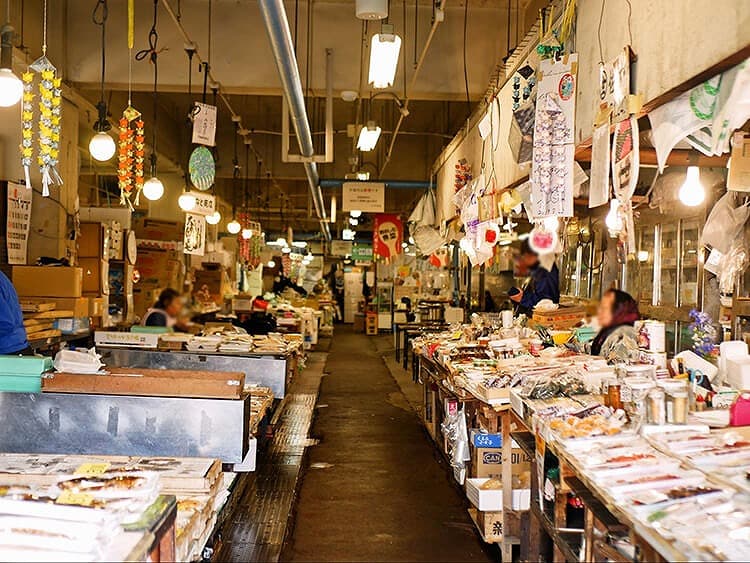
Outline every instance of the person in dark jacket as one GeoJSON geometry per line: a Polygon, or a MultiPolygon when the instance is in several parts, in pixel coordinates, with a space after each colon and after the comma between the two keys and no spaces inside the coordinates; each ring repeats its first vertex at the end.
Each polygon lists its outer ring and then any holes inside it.
{"type": "Polygon", "coordinates": [[[559,272],[556,264],[552,265],[551,269],[547,269],[540,264],[538,255],[529,247],[528,240],[523,240],[516,262],[517,273],[521,276],[527,276],[522,288],[512,288],[508,295],[515,304],[516,314],[522,314],[531,315],[535,306],[543,299],[548,299],[555,303],[559,303],[560,296],[559,283],[559,272]]]}
{"type": "Polygon", "coordinates": [[[5,274],[0,271],[0,354],[7,355],[22,353],[28,349],[29,344],[26,337],[26,332],[23,322],[23,317],[17,293],[12,284],[5,274]]]}

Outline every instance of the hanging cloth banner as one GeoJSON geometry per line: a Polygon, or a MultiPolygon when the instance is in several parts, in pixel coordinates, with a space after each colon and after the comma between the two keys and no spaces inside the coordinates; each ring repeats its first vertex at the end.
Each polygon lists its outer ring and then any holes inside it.
{"type": "Polygon", "coordinates": [[[8,258],[8,264],[27,264],[27,250],[32,203],[32,191],[24,186],[10,182],[7,182],[7,217],[6,221],[7,227],[6,243],[8,258]]]}
{"type": "Polygon", "coordinates": [[[531,181],[534,218],[542,218],[552,216],[568,217],[573,215],[574,183],[574,136],[577,63],[577,54],[569,54],[557,60],[551,59],[541,60],[539,68],[540,80],[538,86],[533,145],[531,181]]]}
{"type": "Polygon", "coordinates": [[[203,256],[205,251],[205,245],[206,223],[205,216],[197,214],[187,213],[185,218],[184,243],[184,254],[203,256]]]}
{"type": "Polygon", "coordinates": [[[402,253],[403,233],[403,226],[401,221],[397,215],[389,214],[377,214],[375,218],[373,236],[373,255],[375,259],[379,258],[388,260],[394,258],[402,253]]]}
{"type": "Polygon", "coordinates": [[[607,121],[593,130],[592,145],[591,170],[589,189],[589,208],[593,208],[607,204],[609,200],[610,190],[609,174],[610,170],[610,151],[609,134],[610,124],[608,119],[607,121]]]}

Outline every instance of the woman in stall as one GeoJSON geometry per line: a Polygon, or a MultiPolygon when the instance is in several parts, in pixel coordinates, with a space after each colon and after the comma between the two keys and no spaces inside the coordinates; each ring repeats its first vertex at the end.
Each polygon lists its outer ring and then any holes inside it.
{"type": "Polygon", "coordinates": [[[640,318],[637,302],[626,292],[616,289],[609,289],[602,297],[598,309],[597,315],[600,331],[590,343],[590,354],[605,358],[609,363],[620,363],[638,360],[638,349],[637,334],[633,324],[640,318]]]}
{"type": "Polygon", "coordinates": [[[188,332],[189,324],[180,319],[184,306],[184,301],[181,295],[175,290],[171,288],[167,288],[161,292],[158,299],[152,308],[148,309],[142,320],[142,326],[172,328],[179,331],[188,332]]]}

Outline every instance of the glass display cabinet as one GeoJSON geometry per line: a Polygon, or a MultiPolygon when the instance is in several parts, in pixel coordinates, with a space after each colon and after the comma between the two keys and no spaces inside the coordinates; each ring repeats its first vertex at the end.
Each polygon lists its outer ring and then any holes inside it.
{"type": "Polygon", "coordinates": [[[638,241],[637,260],[629,263],[629,267],[635,267],[638,271],[629,273],[628,279],[636,280],[636,286],[630,288],[632,294],[637,296],[642,314],[666,322],[667,352],[671,355],[690,348],[692,343],[688,328],[690,310],[703,305],[703,259],[699,244],[702,222],[697,216],[682,217],[666,216],[661,214],[644,212],[636,226],[636,236],[638,241]]]}

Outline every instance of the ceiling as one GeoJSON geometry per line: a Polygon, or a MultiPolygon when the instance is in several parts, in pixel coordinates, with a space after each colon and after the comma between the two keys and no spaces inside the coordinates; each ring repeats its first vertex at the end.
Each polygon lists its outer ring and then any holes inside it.
{"type": "MultiPolygon", "coordinates": [[[[446,0],[445,21],[438,26],[413,88],[405,92],[432,24],[432,0],[390,0],[390,22],[402,39],[402,54],[392,95],[376,94],[367,83],[369,37],[380,31],[380,22],[365,23],[355,17],[353,0],[286,0],[285,5],[293,37],[314,138],[322,153],[325,123],[325,51],[332,48],[332,83],[334,94],[334,163],[318,165],[321,179],[342,178],[354,169],[369,171],[372,178],[429,182],[432,163],[469,116],[471,105],[483,96],[492,72],[513,45],[521,39],[542,0],[446,0]],[[370,119],[377,121],[384,131],[375,151],[357,154],[346,127],[370,119]],[[409,115],[404,121],[387,168],[383,169],[386,150],[399,117],[396,100],[409,99],[409,115]],[[339,96],[344,89],[358,92],[362,101],[344,102],[339,96]]],[[[167,4],[204,60],[210,60],[212,74],[235,113],[239,114],[252,142],[249,166],[244,166],[244,146],[240,137],[238,145],[242,174],[249,172],[251,187],[259,169],[261,179],[270,176],[270,196],[260,198],[258,205],[266,210],[278,208],[317,231],[317,221],[311,217],[303,165],[281,161],[281,92],[279,76],[256,0],[161,0],[157,1],[158,135],[157,144],[161,161],[182,167],[191,149],[187,114],[193,100],[202,98],[203,74],[195,61],[190,65],[181,31],[166,8],[167,4]],[[189,71],[192,66],[192,94],[188,94],[189,71]],[[212,28],[209,42],[209,5],[212,28]]],[[[154,66],[146,60],[137,61],[132,55],[147,47],[155,3],[150,0],[135,0],[136,12],[133,54],[127,51],[126,2],[110,0],[106,32],[105,98],[114,123],[127,103],[129,65],[132,73],[133,105],[143,112],[149,137],[154,105],[154,66]]],[[[67,22],[65,26],[50,26],[50,42],[65,79],[88,103],[81,116],[82,155],[96,117],[93,106],[100,97],[101,63],[101,28],[91,20],[96,1],[77,0],[50,4],[50,19],[67,22]]],[[[226,105],[219,100],[217,145],[218,167],[217,192],[228,202],[245,199],[241,188],[232,180],[235,128],[226,105]]],[[[18,30],[22,6],[25,14],[23,42],[31,57],[42,38],[32,23],[39,18],[42,0],[11,0],[11,19],[18,30]]],[[[423,190],[388,190],[387,211],[407,213],[423,190]]],[[[114,175],[113,165],[94,165],[89,158],[82,158],[82,174],[114,175]]],[[[210,87],[206,98],[213,103],[210,87]]]]}

